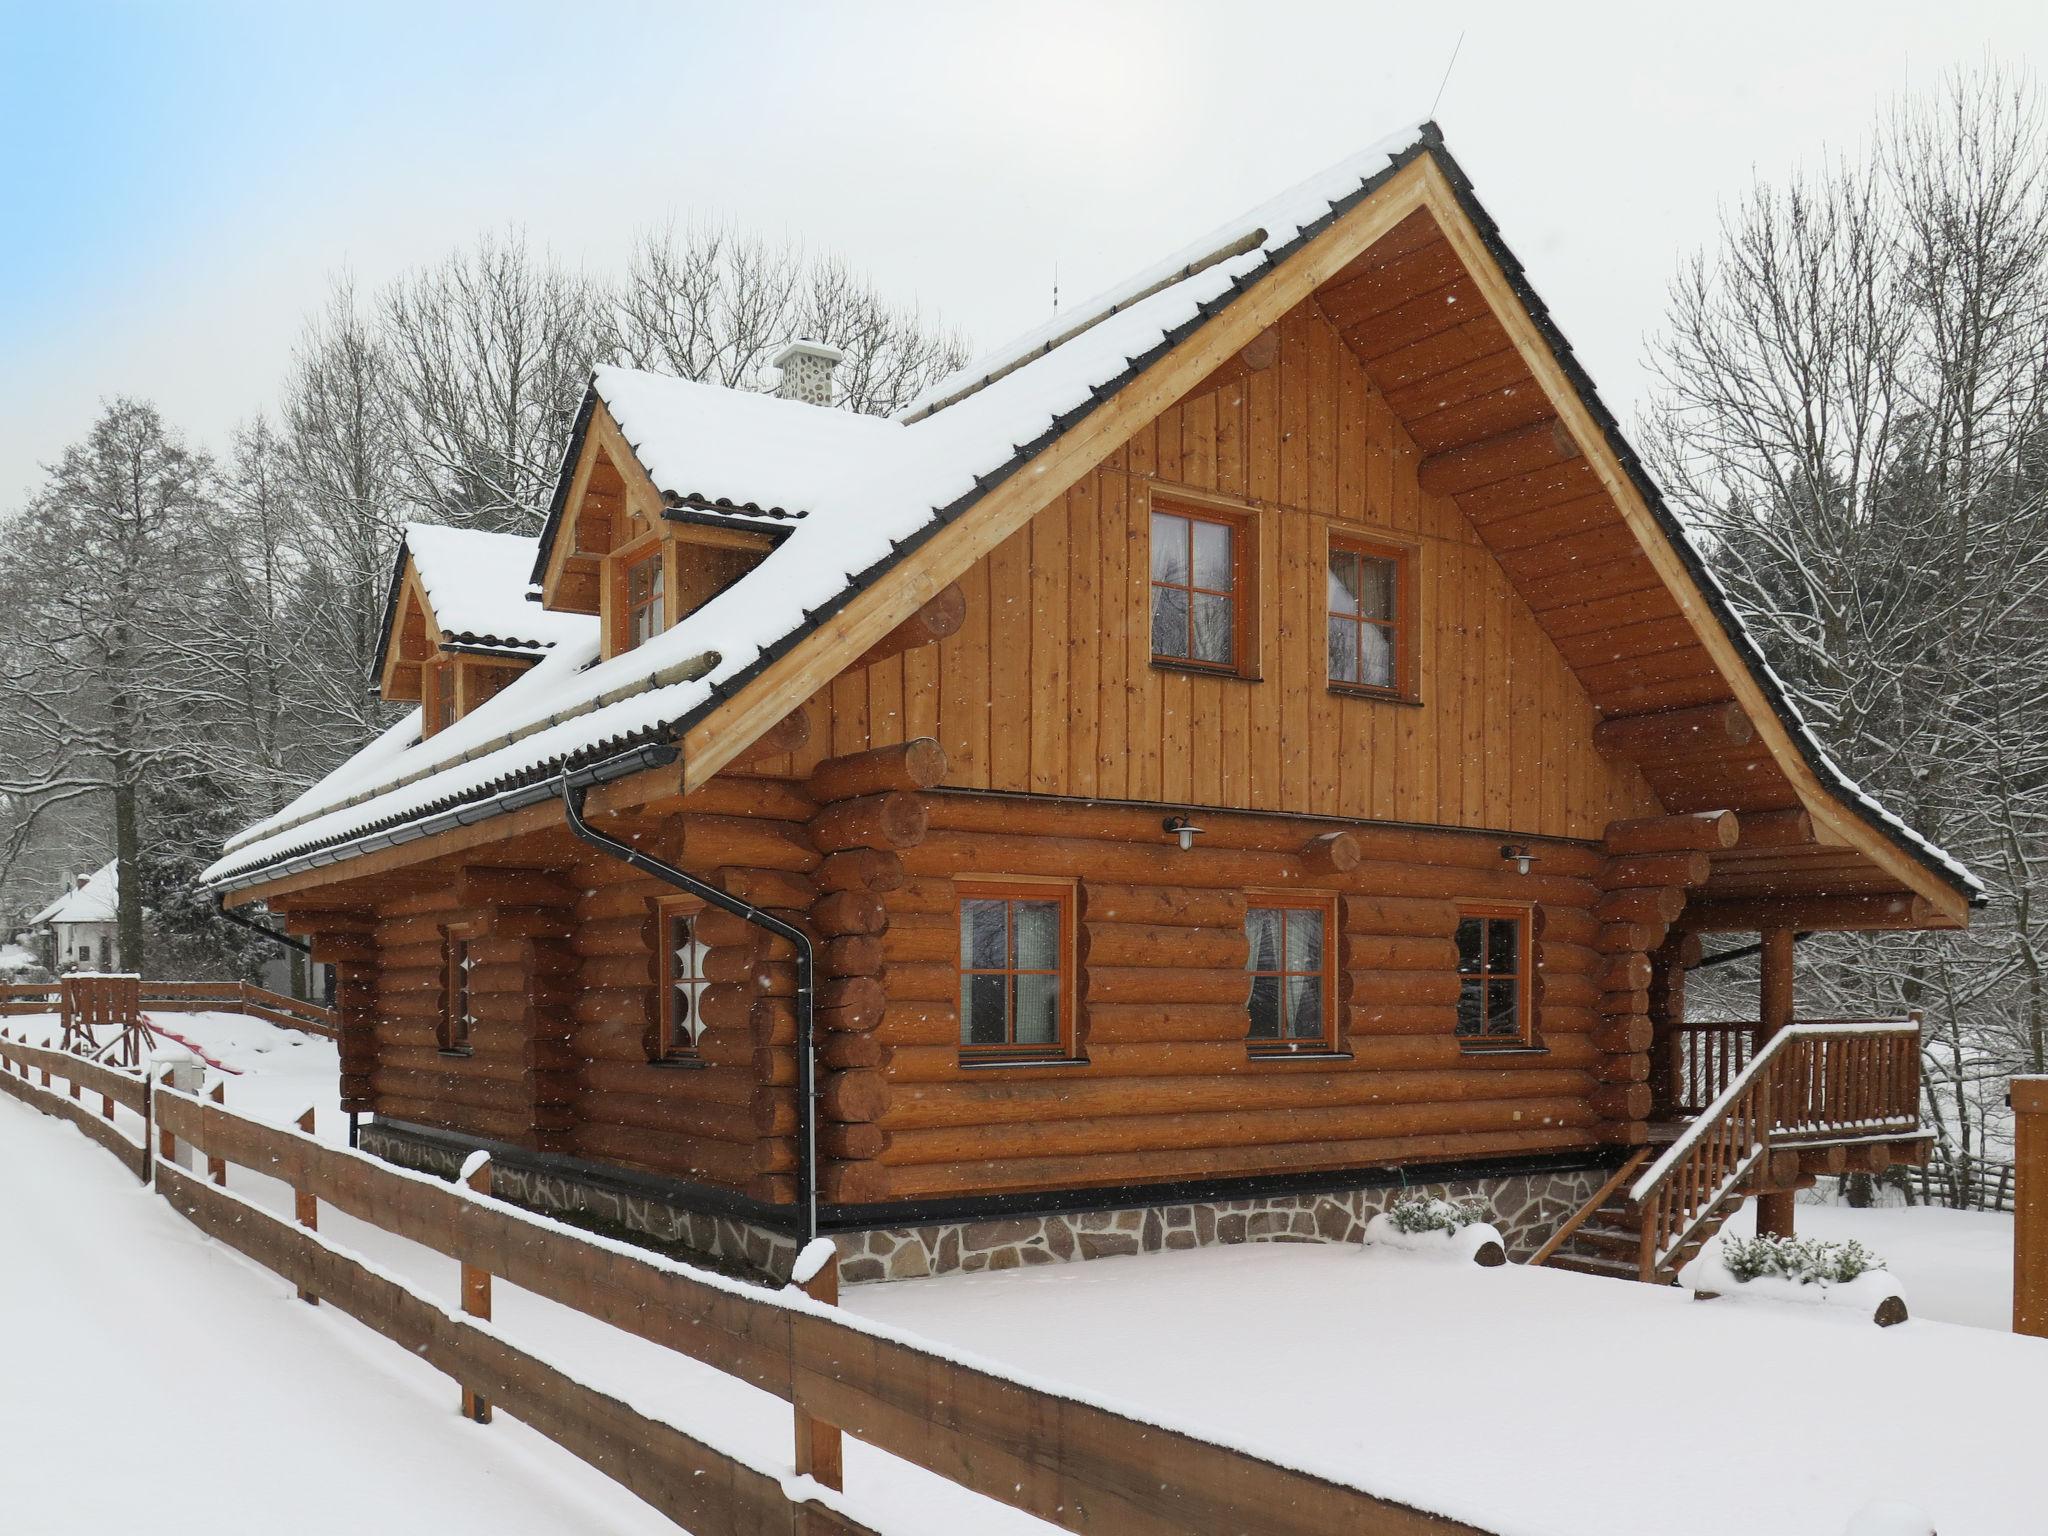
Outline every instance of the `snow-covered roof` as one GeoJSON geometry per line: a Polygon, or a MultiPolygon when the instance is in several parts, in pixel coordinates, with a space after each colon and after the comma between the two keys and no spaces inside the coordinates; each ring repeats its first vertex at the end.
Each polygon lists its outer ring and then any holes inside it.
{"type": "Polygon", "coordinates": [[[41,909],[29,920],[34,924],[110,923],[116,921],[119,885],[117,861],[110,861],[41,909]]]}
{"type": "Polygon", "coordinates": [[[460,645],[535,652],[588,633],[596,622],[588,616],[544,609],[528,580],[538,541],[531,537],[412,522],[403,528],[404,553],[410,556],[435,619],[447,640],[460,645]]]}
{"type": "MultiPolygon", "coordinates": [[[[617,367],[597,368],[567,451],[553,509],[517,589],[538,578],[562,522],[567,490],[595,404],[601,401],[675,516],[699,513],[775,525],[786,536],[746,576],[642,646],[600,663],[594,627],[557,644],[543,662],[462,720],[421,742],[415,717],[382,737],[278,814],[238,835],[204,877],[214,884],[249,883],[347,843],[645,741],[675,736],[791,647],[894,562],[963,511],[1410,160],[1434,153],[1652,506],[1772,694],[1760,657],[1625,440],[1446,152],[1432,123],[1406,128],[1238,217],[1155,265],[938,382],[896,417],[883,419],[617,367]]],[[[1973,885],[1965,870],[1880,811],[1871,818],[1949,878],[1973,885]]],[[[1868,816],[1872,809],[1801,731],[1809,759],[1868,816]]],[[[1778,691],[1774,703],[1796,731],[1801,725],[1778,691]]]]}

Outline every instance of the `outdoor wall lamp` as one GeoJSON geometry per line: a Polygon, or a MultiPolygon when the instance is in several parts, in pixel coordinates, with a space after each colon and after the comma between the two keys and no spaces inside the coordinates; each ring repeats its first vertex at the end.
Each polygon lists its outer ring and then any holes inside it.
{"type": "Polygon", "coordinates": [[[1513,861],[1519,874],[1526,875],[1530,872],[1530,866],[1537,858],[1526,844],[1503,844],[1499,850],[1503,859],[1513,861]]]}
{"type": "Polygon", "coordinates": [[[1183,816],[1170,816],[1163,821],[1163,829],[1168,835],[1177,837],[1181,851],[1188,851],[1192,849],[1195,837],[1205,830],[1183,816]]]}

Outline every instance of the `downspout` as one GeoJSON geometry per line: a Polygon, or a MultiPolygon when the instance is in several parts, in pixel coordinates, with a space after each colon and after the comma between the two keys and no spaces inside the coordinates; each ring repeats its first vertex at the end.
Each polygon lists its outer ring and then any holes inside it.
{"type": "MultiPolygon", "coordinates": [[[[817,1097],[814,1040],[814,945],[806,932],[664,861],[596,830],[584,819],[584,801],[591,784],[618,774],[606,772],[611,760],[561,774],[560,791],[569,828],[581,840],[682,891],[792,944],[796,955],[795,998],[800,1109],[798,1175],[806,1244],[819,1236],[817,1160],[817,1097]]],[[[648,766],[674,761],[680,753],[671,746],[665,758],[658,758],[648,766]]],[[[646,746],[636,750],[644,758],[649,755],[646,746]]]]}
{"type": "Polygon", "coordinates": [[[239,914],[226,904],[226,894],[224,890],[217,894],[217,915],[228,922],[263,936],[278,944],[310,955],[312,947],[310,943],[239,914]]]}

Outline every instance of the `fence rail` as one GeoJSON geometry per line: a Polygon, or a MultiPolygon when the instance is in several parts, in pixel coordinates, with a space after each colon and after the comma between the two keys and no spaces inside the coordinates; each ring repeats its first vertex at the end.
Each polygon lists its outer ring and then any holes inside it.
{"type": "Polygon", "coordinates": [[[1925,1165],[1899,1169],[1908,1198],[1927,1205],[1940,1205],[1953,1208],[2008,1212],[2014,1209],[2016,1174],[2015,1163],[1971,1155],[1955,1155],[1937,1144],[1925,1165]]]}
{"type": "MultiPolygon", "coordinates": [[[[139,988],[140,1005],[145,1012],[177,1013],[221,1010],[245,1013],[283,1027],[331,1039],[338,1036],[338,1022],[332,1009],[241,981],[163,981],[143,979],[139,988]]],[[[63,982],[0,984],[0,1017],[60,1012],[63,1006],[63,982]]]]}
{"type": "MultiPolygon", "coordinates": [[[[488,1326],[488,1280],[479,1310],[469,1299],[473,1277],[494,1276],[708,1365],[790,1403],[796,1468],[820,1486],[838,1486],[838,1436],[848,1433],[973,1492],[1086,1536],[1160,1536],[1189,1531],[1249,1531],[1294,1536],[1342,1530],[1364,1536],[1484,1536],[1484,1532],[1194,1436],[1135,1420],[1097,1403],[999,1375],[802,1294],[747,1285],[585,1232],[167,1088],[128,1077],[122,1102],[139,1098],[161,1137],[198,1147],[216,1172],[212,1185],[125,1143],[130,1163],[193,1224],[443,1369],[462,1385],[465,1404],[496,1403],[690,1529],[871,1536],[828,1492],[807,1499],[781,1474],[750,1466],[629,1407],[510,1343],[488,1326]],[[450,1311],[330,1244],[314,1228],[320,1201],[462,1264],[467,1315],[450,1311]],[[284,1181],[295,1191],[296,1225],[221,1186],[231,1164],[284,1181]]],[[[22,1063],[7,1089],[53,1113],[66,1114],[62,1097],[26,1081],[31,1067],[58,1075],[106,1072],[83,1059],[0,1041],[0,1058],[22,1063]]]]}

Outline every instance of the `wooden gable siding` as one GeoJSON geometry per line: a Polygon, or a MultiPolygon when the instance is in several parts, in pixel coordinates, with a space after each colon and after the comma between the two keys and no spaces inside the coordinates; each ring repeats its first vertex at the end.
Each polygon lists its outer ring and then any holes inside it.
{"type": "Polygon", "coordinates": [[[1285,318],[1275,364],[1178,402],[963,577],[968,616],[960,632],[937,645],[845,673],[808,703],[811,734],[806,750],[755,769],[800,778],[823,758],[930,735],[946,747],[952,787],[1329,815],[1597,839],[1608,821],[1658,809],[1638,773],[1600,758],[1591,745],[1595,713],[1581,686],[1454,503],[1418,489],[1415,447],[1349,351],[1311,305],[1285,318]],[[1197,676],[1151,665],[1149,632],[1148,514],[1152,496],[1215,495],[1252,506],[1260,523],[1260,681],[1197,676]],[[1325,686],[1323,557],[1331,531],[1382,534],[1417,546],[1421,705],[1338,695],[1325,686]]]}

